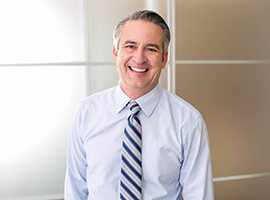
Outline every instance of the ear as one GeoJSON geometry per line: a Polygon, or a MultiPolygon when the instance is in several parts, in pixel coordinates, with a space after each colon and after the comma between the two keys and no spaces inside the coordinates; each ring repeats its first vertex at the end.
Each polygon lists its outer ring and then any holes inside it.
{"type": "Polygon", "coordinates": [[[115,63],[117,61],[118,53],[118,48],[117,50],[114,46],[112,50],[112,55],[115,63]]]}
{"type": "Polygon", "coordinates": [[[162,61],[163,67],[161,68],[165,68],[166,64],[168,60],[168,52],[163,55],[162,56],[162,61]]]}

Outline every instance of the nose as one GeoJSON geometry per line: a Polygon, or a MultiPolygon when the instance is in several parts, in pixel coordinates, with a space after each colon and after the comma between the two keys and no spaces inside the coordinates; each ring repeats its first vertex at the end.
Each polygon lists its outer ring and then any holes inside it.
{"type": "Polygon", "coordinates": [[[138,48],[134,53],[134,54],[133,58],[137,65],[138,64],[142,64],[146,62],[147,58],[145,54],[145,53],[144,49],[138,48]]]}

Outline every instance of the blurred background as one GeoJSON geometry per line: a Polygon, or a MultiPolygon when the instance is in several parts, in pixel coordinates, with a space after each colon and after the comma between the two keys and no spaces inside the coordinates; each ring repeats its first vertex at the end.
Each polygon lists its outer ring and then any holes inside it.
{"type": "Polygon", "coordinates": [[[201,111],[208,126],[211,149],[216,200],[270,200],[270,86],[270,0],[225,0],[221,1],[209,0],[128,0],[8,0],[0,0],[0,172],[0,200],[58,200],[63,199],[66,158],[66,145],[73,114],[80,100],[86,96],[100,90],[116,85],[118,80],[111,54],[112,44],[112,30],[120,19],[139,9],[151,9],[160,13],[167,20],[172,32],[172,42],[170,48],[170,59],[160,81],[162,86],[184,98],[201,111]]]}

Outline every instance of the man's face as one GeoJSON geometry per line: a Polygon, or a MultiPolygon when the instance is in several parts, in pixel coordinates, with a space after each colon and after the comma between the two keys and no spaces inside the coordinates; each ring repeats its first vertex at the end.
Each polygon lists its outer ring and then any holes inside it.
{"type": "Polygon", "coordinates": [[[153,89],[157,85],[160,75],[162,69],[164,68],[167,61],[168,53],[164,54],[163,51],[162,41],[163,37],[163,30],[157,25],[153,23],[142,20],[133,20],[131,21],[127,21],[123,27],[120,36],[119,46],[118,49],[113,48],[113,57],[116,64],[119,77],[119,84],[121,88],[129,97],[133,98],[137,98],[145,94],[153,89]]]}

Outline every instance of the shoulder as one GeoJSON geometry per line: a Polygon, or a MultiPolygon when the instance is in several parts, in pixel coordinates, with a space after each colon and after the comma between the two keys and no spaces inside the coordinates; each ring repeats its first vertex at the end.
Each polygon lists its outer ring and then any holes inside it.
{"type": "Polygon", "coordinates": [[[160,107],[162,107],[162,111],[165,115],[171,119],[178,129],[179,130],[187,129],[191,129],[195,126],[201,124],[205,123],[204,122],[203,118],[199,110],[196,108],[190,103],[185,100],[181,97],[174,94],[168,91],[163,89],[163,90],[160,103],[160,107]]]}
{"type": "Polygon", "coordinates": [[[163,103],[167,104],[171,109],[177,113],[180,113],[188,115],[193,115],[191,116],[197,117],[201,116],[201,114],[197,108],[196,108],[190,103],[185,100],[181,97],[168,91],[164,89],[162,91],[162,99],[163,103]]]}
{"type": "Polygon", "coordinates": [[[83,104],[92,103],[96,103],[105,101],[109,101],[112,97],[113,98],[115,93],[116,87],[111,87],[113,88],[106,89],[92,94],[84,98],[82,101],[83,104]]]}
{"type": "Polygon", "coordinates": [[[181,134],[181,140],[185,143],[187,142],[186,138],[207,138],[207,129],[202,115],[198,109],[196,108],[191,104],[182,98],[172,93],[165,90],[163,90],[163,96],[162,94],[163,102],[163,103],[167,104],[168,109],[167,112],[170,112],[171,119],[177,129],[181,134]]]}

